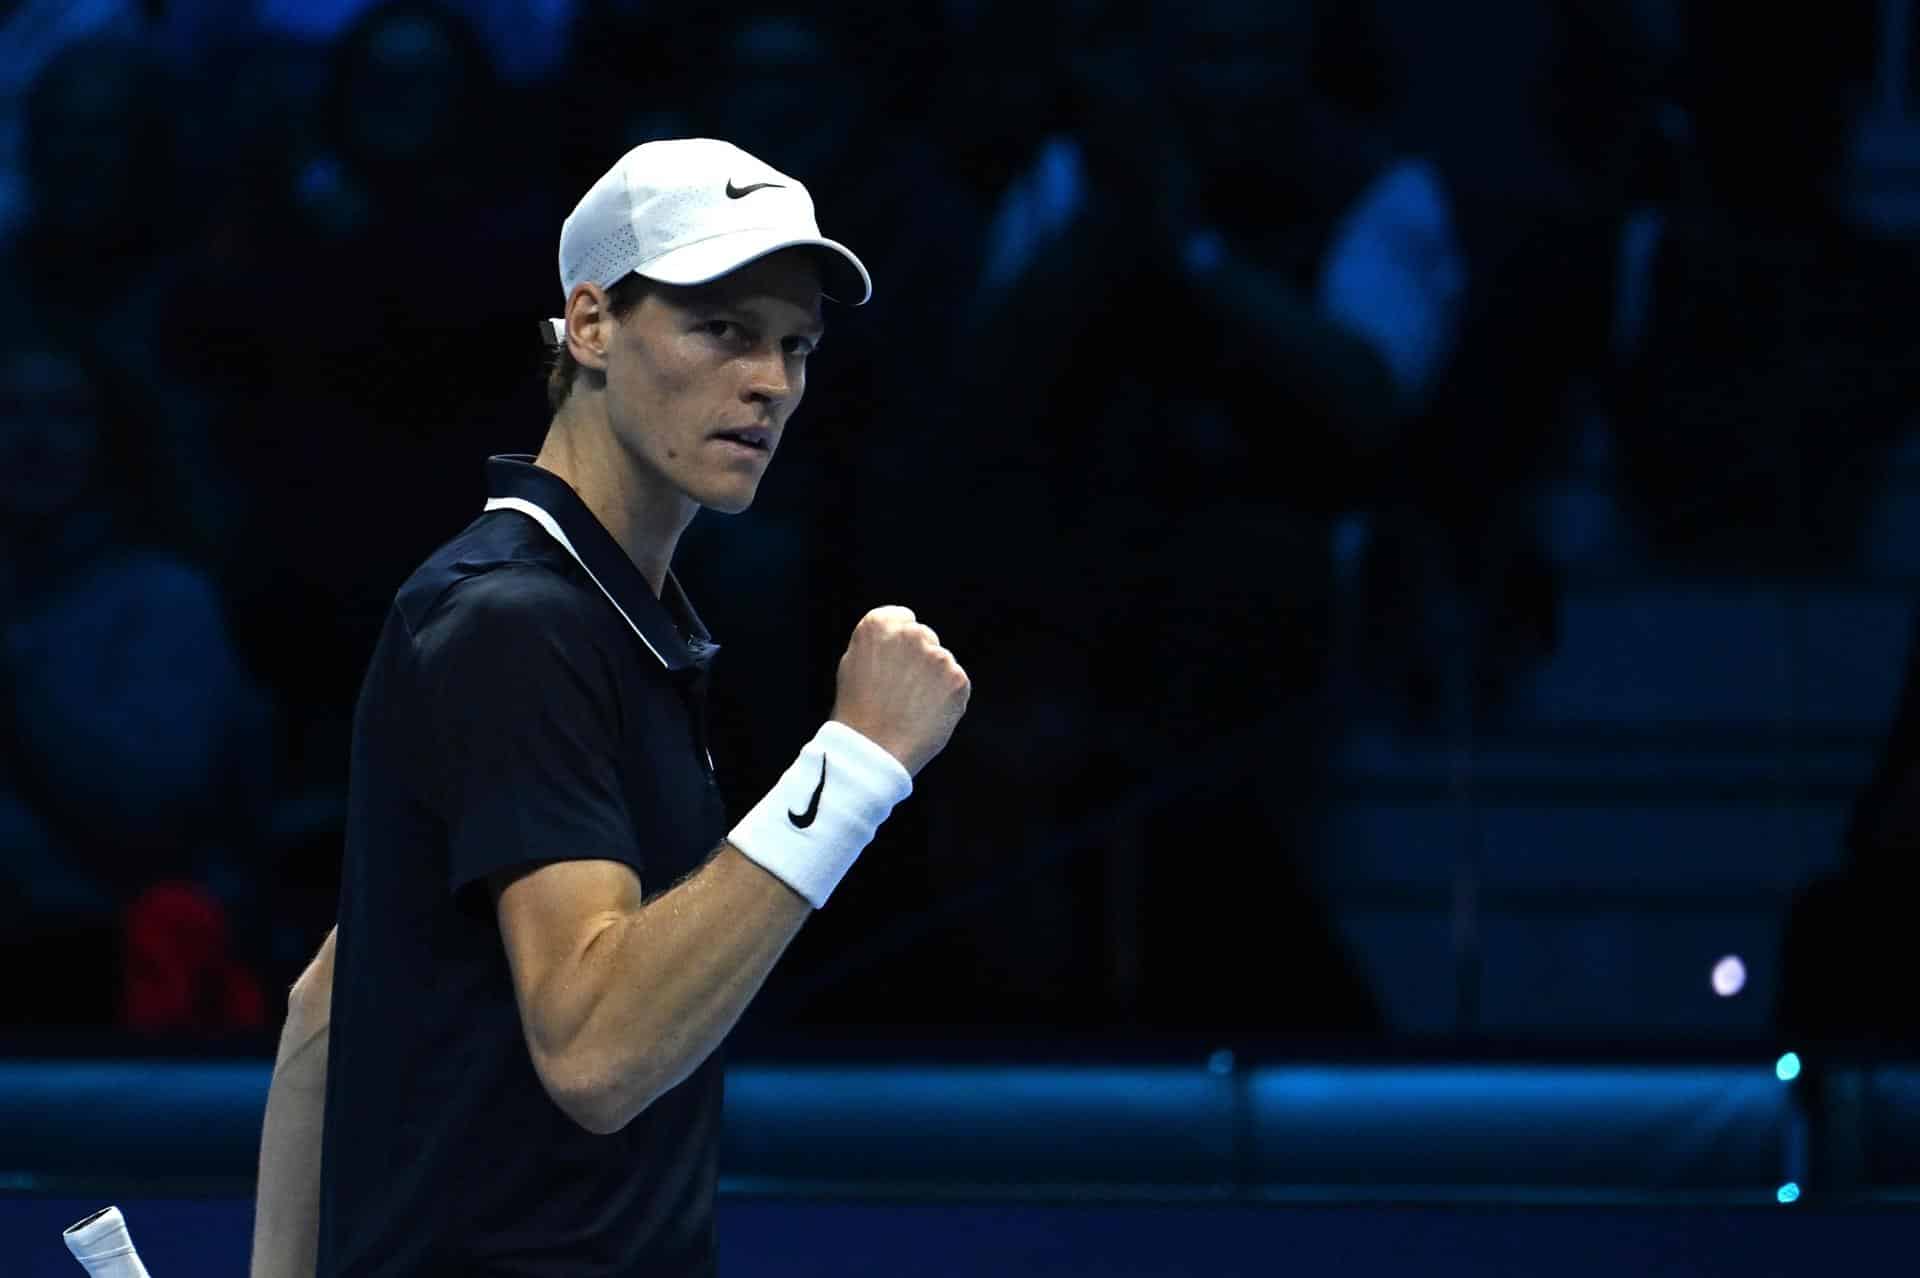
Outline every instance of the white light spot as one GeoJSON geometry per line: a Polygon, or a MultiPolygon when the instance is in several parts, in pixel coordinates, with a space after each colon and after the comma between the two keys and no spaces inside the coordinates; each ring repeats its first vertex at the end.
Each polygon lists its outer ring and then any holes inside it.
{"type": "Polygon", "coordinates": [[[1741,958],[1736,955],[1729,955],[1720,959],[1712,970],[1711,981],[1715,992],[1722,997],[1731,997],[1739,993],[1745,986],[1747,975],[1746,966],[1741,958]]]}

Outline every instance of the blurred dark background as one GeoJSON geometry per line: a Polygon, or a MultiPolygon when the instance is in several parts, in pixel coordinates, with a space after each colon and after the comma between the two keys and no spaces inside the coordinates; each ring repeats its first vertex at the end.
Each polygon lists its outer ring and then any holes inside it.
{"type": "Polygon", "coordinates": [[[877,280],[872,304],[836,315],[793,430],[749,514],[697,520],[676,567],[719,639],[714,751],[737,810],[759,796],[828,709],[839,646],[867,607],[904,602],[933,624],[975,677],[974,707],[957,738],[790,953],[740,1029],[739,1048],[1072,1036],[1112,1048],[1153,1041],[1738,1049],[1790,1041],[1897,1055],[1916,1041],[1909,933],[1920,826],[1920,705],[1910,618],[1920,571],[1920,456],[1911,434],[1920,362],[1920,20],[1906,1],[1767,8],[1725,0],[1133,0],[912,0],[827,6],[662,6],[638,0],[0,0],[0,1020],[11,1043],[113,1053],[195,1044],[269,1055],[288,987],[335,917],[348,715],[384,609],[410,567],[479,512],[488,453],[537,450],[546,425],[535,320],[557,311],[557,230],[578,195],[625,149],[656,136],[726,136],[810,184],[825,232],[854,246],[877,280]]]}

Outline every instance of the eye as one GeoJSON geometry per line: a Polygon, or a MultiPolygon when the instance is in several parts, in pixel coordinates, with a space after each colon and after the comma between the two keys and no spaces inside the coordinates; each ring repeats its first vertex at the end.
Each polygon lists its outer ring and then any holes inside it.
{"type": "Polygon", "coordinates": [[[711,319],[703,322],[700,326],[700,330],[715,338],[726,338],[738,332],[740,326],[733,321],[721,319],[711,319]]]}
{"type": "Polygon", "coordinates": [[[783,346],[788,355],[796,355],[804,358],[816,352],[818,348],[818,343],[812,339],[800,336],[784,338],[783,346]]]}

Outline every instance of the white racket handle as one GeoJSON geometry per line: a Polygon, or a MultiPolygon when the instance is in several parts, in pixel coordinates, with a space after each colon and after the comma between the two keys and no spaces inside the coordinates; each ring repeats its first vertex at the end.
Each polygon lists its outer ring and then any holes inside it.
{"type": "Polygon", "coordinates": [[[122,1214],[116,1206],[110,1206],[63,1230],[63,1239],[76,1260],[95,1278],[150,1278],[132,1243],[122,1214]]]}

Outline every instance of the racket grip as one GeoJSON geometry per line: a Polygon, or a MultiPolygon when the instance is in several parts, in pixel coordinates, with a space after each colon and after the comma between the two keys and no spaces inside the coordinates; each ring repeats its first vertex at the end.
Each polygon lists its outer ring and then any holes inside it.
{"type": "Polygon", "coordinates": [[[63,1231],[63,1239],[76,1260],[95,1278],[150,1278],[131,1241],[123,1215],[116,1206],[108,1206],[63,1231]]]}

